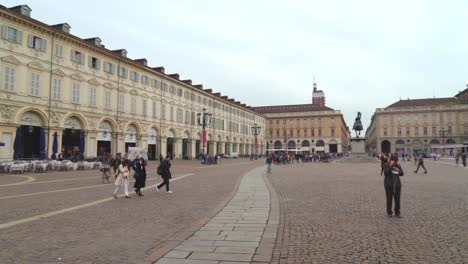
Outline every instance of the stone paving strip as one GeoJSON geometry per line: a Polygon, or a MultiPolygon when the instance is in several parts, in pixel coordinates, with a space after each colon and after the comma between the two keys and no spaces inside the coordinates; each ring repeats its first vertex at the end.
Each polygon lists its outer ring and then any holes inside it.
{"type": "Polygon", "coordinates": [[[243,176],[238,191],[231,201],[214,217],[205,225],[159,260],[154,264],[215,264],[258,263],[269,263],[271,260],[279,222],[279,205],[277,196],[264,172],[265,168],[261,167],[253,170],[243,176]]]}

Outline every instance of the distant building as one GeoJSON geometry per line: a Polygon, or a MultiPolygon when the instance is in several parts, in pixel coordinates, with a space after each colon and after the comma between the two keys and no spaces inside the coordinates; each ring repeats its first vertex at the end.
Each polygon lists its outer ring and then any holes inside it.
{"type": "Polygon", "coordinates": [[[312,104],[301,104],[297,105],[284,105],[253,107],[254,111],[267,117],[265,133],[264,136],[267,142],[267,149],[271,152],[281,152],[286,151],[290,153],[318,153],[322,152],[331,153],[339,153],[348,151],[350,135],[341,111],[324,106],[312,104]]]}
{"type": "Polygon", "coordinates": [[[371,120],[371,123],[366,132],[366,146],[369,152],[374,153],[378,153],[382,152],[387,153],[392,152],[412,154],[422,152],[429,156],[432,153],[444,153],[453,155],[457,152],[468,152],[468,88],[458,93],[455,97],[441,98],[415,99],[408,99],[400,100],[384,108],[377,108],[371,120]]]}
{"type": "Polygon", "coordinates": [[[320,106],[325,106],[325,93],[321,90],[317,90],[317,84],[315,81],[313,84],[312,102],[313,105],[320,106]]]}

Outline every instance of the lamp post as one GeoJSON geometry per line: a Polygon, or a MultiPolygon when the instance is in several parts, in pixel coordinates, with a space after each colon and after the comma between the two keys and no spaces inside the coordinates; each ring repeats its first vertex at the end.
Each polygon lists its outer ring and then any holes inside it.
{"type": "Polygon", "coordinates": [[[205,155],[206,145],[206,126],[210,124],[211,122],[211,118],[212,114],[207,112],[205,108],[204,107],[202,113],[197,113],[197,119],[198,125],[202,126],[202,135],[201,139],[202,147],[201,146],[203,155],[205,155]]]}
{"type": "Polygon", "coordinates": [[[284,137],[285,148],[284,148],[286,152],[287,153],[289,136],[288,134],[284,134],[283,138],[284,137]]]}
{"type": "Polygon", "coordinates": [[[252,133],[255,137],[254,145],[255,151],[255,160],[259,159],[258,158],[258,135],[260,134],[261,128],[261,127],[256,124],[258,123],[255,123],[254,126],[251,127],[252,131],[252,133]]]}
{"type": "Polygon", "coordinates": [[[448,134],[449,130],[446,130],[442,128],[443,129],[439,130],[439,134],[441,135],[442,139],[443,150],[443,154],[445,154],[445,135],[448,134]]]}

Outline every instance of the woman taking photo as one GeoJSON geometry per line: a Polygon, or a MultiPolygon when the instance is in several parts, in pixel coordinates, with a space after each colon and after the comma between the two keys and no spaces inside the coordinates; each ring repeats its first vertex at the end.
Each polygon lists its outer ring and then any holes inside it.
{"type": "Polygon", "coordinates": [[[389,163],[385,164],[384,171],[385,178],[384,179],[384,184],[386,195],[387,216],[392,217],[393,212],[392,211],[392,201],[395,200],[395,205],[394,209],[395,217],[401,218],[400,211],[400,204],[401,186],[400,176],[405,175],[401,167],[398,163],[398,154],[391,154],[389,163]]]}
{"type": "Polygon", "coordinates": [[[129,175],[128,160],[125,160],[119,165],[118,170],[119,168],[119,173],[114,184],[116,186],[113,194],[114,198],[117,198],[117,194],[120,188],[123,187],[125,195],[125,198],[131,198],[129,195],[128,191],[129,179],[129,175]]]}

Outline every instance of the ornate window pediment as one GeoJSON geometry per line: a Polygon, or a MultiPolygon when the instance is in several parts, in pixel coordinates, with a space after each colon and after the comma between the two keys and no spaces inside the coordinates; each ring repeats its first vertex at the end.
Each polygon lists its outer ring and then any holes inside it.
{"type": "Polygon", "coordinates": [[[26,65],[30,68],[33,69],[40,71],[44,71],[47,69],[41,64],[36,62],[32,62],[26,65]]]}
{"type": "Polygon", "coordinates": [[[98,86],[100,85],[99,81],[98,81],[94,78],[89,80],[88,79],[88,83],[93,85],[98,86]]]}
{"type": "Polygon", "coordinates": [[[137,90],[136,89],[132,89],[130,92],[130,94],[134,95],[138,95],[139,94],[137,90]]]}
{"type": "Polygon", "coordinates": [[[12,56],[4,56],[6,57],[2,57],[1,59],[3,62],[12,64],[16,65],[20,65],[22,63],[19,60],[12,56]]]}
{"type": "Polygon", "coordinates": [[[75,74],[77,73],[73,74],[70,76],[71,79],[79,81],[85,81],[85,79],[79,74],[75,74]]]}
{"type": "Polygon", "coordinates": [[[149,96],[145,93],[144,93],[140,96],[144,98],[149,98],[149,96]]]}
{"type": "Polygon", "coordinates": [[[67,75],[60,69],[54,69],[52,72],[53,75],[61,77],[65,77],[67,75]]]}
{"type": "Polygon", "coordinates": [[[113,84],[109,82],[107,82],[102,85],[105,87],[111,89],[115,88],[113,84]]]}

